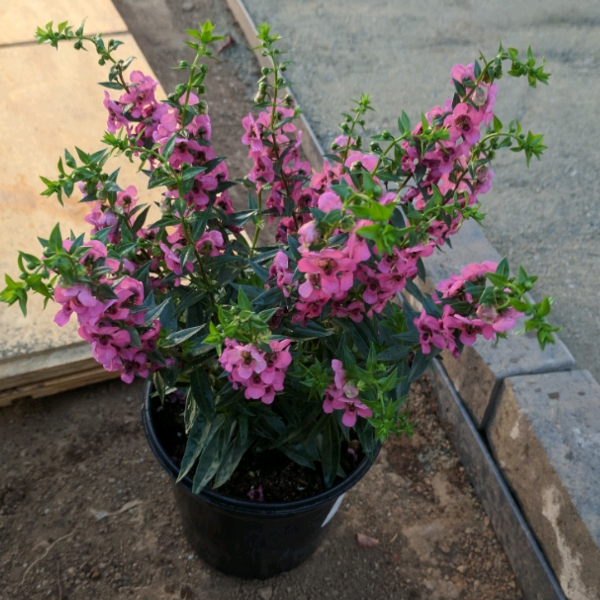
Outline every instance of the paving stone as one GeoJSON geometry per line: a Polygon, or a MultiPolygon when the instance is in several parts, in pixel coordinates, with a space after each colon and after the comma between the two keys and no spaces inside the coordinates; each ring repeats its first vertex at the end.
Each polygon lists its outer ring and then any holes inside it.
{"type": "MultiPolygon", "coordinates": [[[[504,378],[529,373],[536,373],[566,370],[573,367],[574,360],[570,352],[558,338],[556,344],[547,346],[544,352],[540,349],[534,334],[518,334],[524,327],[517,325],[508,335],[507,339],[497,343],[480,339],[471,347],[467,347],[459,359],[454,359],[450,352],[444,352],[442,356],[445,368],[452,382],[468,408],[478,429],[484,427],[494,404],[495,397],[504,378]]],[[[423,290],[432,293],[439,282],[448,278],[451,273],[459,273],[466,264],[488,261],[498,262],[501,258],[486,239],[479,225],[470,221],[465,223],[458,234],[452,238],[452,248],[435,254],[424,262],[429,276],[426,282],[419,284],[423,290]]]]}
{"type": "Polygon", "coordinates": [[[489,443],[500,469],[515,495],[567,597],[572,600],[600,599],[600,387],[588,371],[577,371],[512,377],[505,380],[487,430],[489,443]]]}
{"type": "MultiPolygon", "coordinates": [[[[57,51],[47,46],[23,45],[0,47],[0,115],[0,145],[4,159],[0,163],[0,204],[2,208],[2,219],[0,223],[0,272],[17,277],[17,250],[39,255],[42,251],[36,236],[47,238],[56,222],[61,221],[63,235],[68,235],[71,228],[76,233],[87,232],[90,227],[82,220],[89,208],[86,204],[78,203],[80,197],[77,191],[62,209],[56,199],[39,196],[44,187],[37,175],[56,177],[56,163],[66,147],[74,154],[75,145],[89,152],[103,148],[101,140],[106,123],[106,114],[102,103],[104,89],[96,84],[106,79],[106,69],[99,66],[91,52],[77,52],[67,45],[57,51]]],[[[38,353],[80,342],[74,323],[62,329],[53,323],[54,309],[42,310],[41,302],[33,299],[27,319],[23,318],[18,307],[0,306],[0,361],[34,353],[38,353]]],[[[123,188],[130,183],[139,187],[141,201],[148,201],[153,197],[145,190],[147,178],[125,159],[110,160],[107,169],[122,167],[120,182],[123,188]]],[[[133,37],[127,34],[117,37],[126,43],[119,50],[121,56],[136,55],[135,68],[152,73],[133,37]]],[[[165,97],[161,89],[157,96],[165,97]]]]}
{"type": "Polygon", "coordinates": [[[126,32],[127,27],[110,0],[52,0],[4,0],[0,4],[0,22],[3,26],[0,30],[0,45],[31,42],[35,43],[34,33],[38,26],[42,26],[51,21],[57,24],[66,20],[77,28],[85,18],[86,20],[85,34],[126,32]]]}

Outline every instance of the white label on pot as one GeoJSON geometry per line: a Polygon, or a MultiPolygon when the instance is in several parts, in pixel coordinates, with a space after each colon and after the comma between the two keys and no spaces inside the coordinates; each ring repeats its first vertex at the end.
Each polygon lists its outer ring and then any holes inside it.
{"type": "Polygon", "coordinates": [[[324,521],[321,526],[321,527],[325,527],[337,512],[342,503],[343,500],[345,496],[345,493],[338,498],[324,521]]]}

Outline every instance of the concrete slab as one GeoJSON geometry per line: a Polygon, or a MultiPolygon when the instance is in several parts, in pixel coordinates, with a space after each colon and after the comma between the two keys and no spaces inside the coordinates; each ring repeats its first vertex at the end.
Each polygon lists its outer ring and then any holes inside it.
{"type": "Polygon", "coordinates": [[[595,111],[600,90],[598,38],[600,23],[600,4],[595,0],[547,0],[490,0],[485,2],[417,0],[365,2],[361,0],[305,0],[243,0],[255,23],[267,21],[284,37],[282,44],[295,64],[288,69],[294,92],[325,149],[336,134],[339,115],[359,93],[370,93],[377,112],[369,115],[370,131],[377,127],[393,130],[403,108],[415,122],[421,111],[440,103],[451,93],[448,74],[453,64],[471,62],[481,49],[487,56],[496,53],[498,42],[524,49],[530,44],[538,55],[546,55],[551,86],[532,91],[523,81],[502,79],[498,99],[498,115],[505,122],[518,116],[530,130],[546,133],[547,156],[527,170],[521,157],[508,152],[497,164],[493,191],[480,199],[488,216],[485,232],[492,245],[515,266],[522,262],[528,272],[540,274],[535,297],[545,294],[556,296],[552,319],[564,328],[562,337],[580,365],[600,380],[600,354],[594,350],[600,333],[597,305],[600,292],[600,237],[600,197],[597,186],[600,145],[586,141],[600,138],[600,121],[588,119],[595,111]]]}
{"type": "MultiPolygon", "coordinates": [[[[37,175],[56,176],[56,161],[67,147],[73,152],[75,144],[88,152],[103,148],[100,142],[105,126],[105,112],[102,102],[104,89],[96,83],[106,79],[106,73],[89,52],[78,52],[66,46],[58,51],[46,46],[23,45],[0,47],[0,113],[4,116],[0,121],[0,143],[3,159],[0,163],[0,205],[2,209],[2,220],[0,224],[0,272],[16,275],[17,249],[40,255],[38,236],[47,237],[56,222],[61,221],[63,233],[88,231],[88,225],[82,220],[88,209],[75,194],[62,209],[56,200],[39,196],[44,187],[37,175]]],[[[17,307],[0,306],[0,361],[34,353],[45,352],[80,342],[74,324],[61,330],[52,322],[54,310],[41,311],[41,302],[33,301],[27,319],[23,318],[17,307]]],[[[115,159],[108,168],[122,165],[121,185],[134,184],[139,188],[141,199],[148,201],[151,197],[145,189],[146,177],[125,160],[115,159]]],[[[123,56],[137,55],[136,68],[152,73],[131,35],[117,36],[126,43],[119,49],[123,56]]]]}
{"type": "Polygon", "coordinates": [[[502,473],[514,492],[567,597],[573,600],[587,600],[600,598],[600,511],[600,386],[586,370],[525,376],[506,379],[487,430],[489,443],[502,473]]]}
{"type": "Polygon", "coordinates": [[[127,28],[111,0],[95,0],[91,2],[87,0],[6,0],[0,4],[0,46],[20,43],[35,42],[34,34],[37,26],[42,26],[51,21],[57,24],[66,20],[77,27],[87,18],[85,32],[89,34],[125,32],[127,28]]]}

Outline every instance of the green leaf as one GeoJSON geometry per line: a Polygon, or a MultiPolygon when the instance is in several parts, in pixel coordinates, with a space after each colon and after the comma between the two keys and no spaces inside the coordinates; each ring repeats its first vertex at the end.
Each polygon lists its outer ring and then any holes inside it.
{"type": "Polygon", "coordinates": [[[496,274],[492,273],[487,273],[486,276],[489,281],[496,287],[502,288],[506,287],[509,282],[507,278],[501,275],[496,274]]]}
{"type": "Polygon", "coordinates": [[[231,476],[237,467],[244,454],[254,441],[254,437],[243,436],[240,432],[236,437],[232,443],[228,448],[217,472],[211,489],[216,489],[225,483],[231,476]]]}
{"type": "Polygon", "coordinates": [[[163,348],[170,348],[178,345],[189,339],[200,331],[206,328],[206,324],[202,324],[204,325],[189,328],[174,332],[170,334],[164,339],[160,345],[163,348]]]}
{"type": "Polygon", "coordinates": [[[63,248],[62,244],[63,240],[59,224],[56,224],[52,231],[48,241],[49,248],[55,252],[60,252],[63,248]]]}
{"type": "Polygon", "coordinates": [[[209,441],[207,441],[200,456],[193,481],[192,492],[198,495],[213,477],[219,468],[231,436],[231,428],[225,427],[222,422],[215,430],[209,441]]]}
{"type": "Polygon", "coordinates": [[[174,148],[178,135],[177,131],[176,133],[172,135],[170,139],[166,142],[162,150],[162,154],[166,157],[170,157],[174,149],[174,148]]]}
{"type": "Polygon", "coordinates": [[[325,488],[329,489],[333,484],[337,475],[338,469],[340,462],[340,450],[341,444],[339,434],[339,430],[337,422],[332,415],[327,419],[327,423],[324,429],[323,428],[320,452],[325,488]]]}
{"type": "Polygon", "coordinates": [[[153,321],[159,319],[161,315],[170,304],[172,307],[172,300],[169,296],[169,298],[165,299],[162,303],[148,311],[145,316],[144,327],[152,327],[153,321]]]}
{"type": "Polygon", "coordinates": [[[263,282],[267,281],[269,277],[269,271],[265,268],[253,261],[249,259],[247,260],[249,265],[263,282]]]}
{"type": "Polygon", "coordinates": [[[191,386],[191,390],[199,410],[202,415],[206,420],[210,421],[214,418],[215,410],[213,393],[208,375],[206,371],[201,367],[197,367],[192,373],[190,378],[191,386]]]}
{"type": "Polygon", "coordinates": [[[550,301],[548,297],[544,297],[538,308],[537,313],[539,317],[545,317],[549,315],[551,310],[551,305],[550,301]]]}
{"type": "Polygon", "coordinates": [[[74,158],[71,154],[66,148],[64,152],[65,156],[65,163],[71,168],[75,168],[76,166],[76,162],[74,158]]]}
{"type": "Polygon", "coordinates": [[[184,413],[184,420],[185,430],[186,434],[189,434],[190,430],[195,422],[199,414],[198,406],[193,395],[189,389],[186,397],[186,401],[184,413]]]}
{"type": "Polygon", "coordinates": [[[225,419],[225,415],[218,415],[220,416],[211,423],[207,423],[201,420],[196,420],[193,425],[188,436],[186,447],[176,482],[178,483],[186,476],[193,466],[204,448],[206,443],[208,443],[223,423],[225,419]]]}
{"type": "Polygon", "coordinates": [[[116,90],[120,90],[123,89],[121,84],[116,82],[112,82],[108,81],[110,82],[99,82],[98,84],[103,87],[116,90]]]}
{"type": "Polygon", "coordinates": [[[408,356],[409,352],[409,348],[403,345],[396,345],[388,348],[384,350],[377,355],[378,360],[382,362],[397,362],[404,359],[408,356]]]}
{"type": "Polygon", "coordinates": [[[304,325],[291,324],[287,326],[290,331],[290,338],[302,339],[323,338],[332,335],[331,331],[324,328],[314,321],[309,321],[304,325]]]}

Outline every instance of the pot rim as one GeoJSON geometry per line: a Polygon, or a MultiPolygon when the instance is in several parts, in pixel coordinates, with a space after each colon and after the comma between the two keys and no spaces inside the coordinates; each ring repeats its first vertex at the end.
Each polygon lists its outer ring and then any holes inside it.
{"type": "MultiPolygon", "coordinates": [[[[296,513],[307,510],[334,500],[343,494],[356,484],[366,473],[373,463],[365,456],[359,465],[344,480],[325,491],[305,499],[288,502],[256,502],[227,496],[213,490],[203,489],[197,496],[212,505],[223,508],[234,509],[238,512],[244,512],[254,514],[283,514],[296,513]]],[[[151,397],[152,383],[148,380],[143,388],[142,421],[145,434],[150,447],[158,461],[175,482],[179,473],[179,469],[166,452],[158,439],[154,427],[153,415],[151,409],[151,397]]],[[[192,478],[188,475],[178,483],[192,493],[192,478]]],[[[381,444],[378,444],[375,455],[376,459],[381,448],[381,444]]]]}

